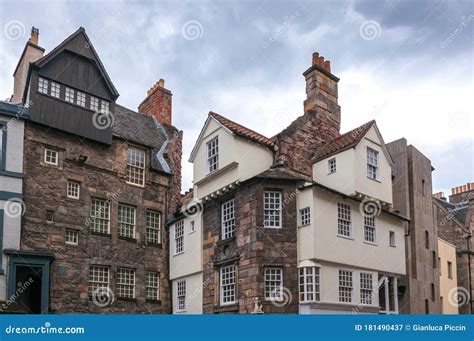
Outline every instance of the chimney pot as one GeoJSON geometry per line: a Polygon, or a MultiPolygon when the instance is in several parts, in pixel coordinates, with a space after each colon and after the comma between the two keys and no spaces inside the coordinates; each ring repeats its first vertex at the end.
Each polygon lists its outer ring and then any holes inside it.
{"type": "Polygon", "coordinates": [[[158,86],[162,87],[163,89],[164,87],[165,81],[162,79],[161,78],[158,82],[158,86]]]}
{"type": "Polygon", "coordinates": [[[331,72],[330,63],[330,61],[325,61],[324,65],[324,69],[328,72],[331,72]]]}
{"type": "Polygon", "coordinates": [[[38,45],[39,39],[39,29],[33,26],[31,30],[31,35],[29,41],[34,44],[37,45],[38,45]]]}
{"type": "Polygon", "coordinates": [[[324,67],[324,64],[325,60],[323,56],[321,56],[320,55],[318,64],[320,67],[324,67]]]}
{"type": "Polygon", "coordinates": [[[314,65],[318,64],[319,58],[319,54],[318,52],[314,52],[312,56],[312,65],[314,65]]]}

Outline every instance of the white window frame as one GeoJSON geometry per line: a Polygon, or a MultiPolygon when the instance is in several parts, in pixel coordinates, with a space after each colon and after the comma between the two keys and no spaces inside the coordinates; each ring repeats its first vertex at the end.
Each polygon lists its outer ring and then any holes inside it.
{"type": "Polygon", "coordinates": [[[44,153],[44,162],[47,164],[56,166],[58,165],[59,157],[59,152],[55,150],[49,148],[45,148],[44,153]]]}
{"type": "Polygon", "coordinates": [[[161,226],[162,216],[160,212],[152,210],[147,210],[146,215],[146,237],[147,243],[156,244],[161,244],[161,226]]]}
{"type": "Polygon", "coordinates": [[[320,267],[302,267],[298,269],[299,273],[299,299],[301,303],[316,302],[320,301],[320,267]]]}
{"type": "Polygon", "coordinates": [[[67,185],[67,197],[69,198],[78,200],[80,197],[80,182],[72,180],[68,180],[67,185]]]}
{"type": "Polygon", "coordinates": [[[79,239],[79,232],[76,230],[70,229],[66,229],[65,234],[65,244],[72,245],[78,245],[79,239]]]}
{"type": "Polygon", "coordinates": [[[61,85],[59,83],[52,81],[51,82],[50,95],[55,98],[60,98],[61,85]]]}
{"type": "Polygon", "coordinates": [[[86,99],[86,93],[79,91],[77,91],[76,98],[76,103],[78,106],[85,107],[86,99]]]}
{"type": "Polygon", "coordinates": [[[174,255],[176,255],[184,253],[184,220],[180,220],[175,223],[174,234],[175,246],[174,251],[174,255]]]}
{"type": "Polygon", "coordinates": [[[145,285],[145,295],[147,300],[159,301],[160,297],[160,272],[148,271],[146,272],[145,285]]]}
{"type": "Polygon", "coordinates": [[[222,240],[224,240],[235,236],[235,199],[231,199],[221,204],[221,230],[222,240]]]}
{"type": "Polygon", "coordinates": [[[234,265],[227,265],[229,266],[224,266],[220,268],[220,283],[219,281],[220,289],[220,305],[224,306],[225,305],[236,304],[236,298],[236,266],[234,265]]]}
{"type": "Polygon", "coordinates": [[[263,223],[265,228],[282,228],[282,191],[265,191],[263,200],[264,200],[263,206],[264,212],[264,216],[263,223]]]}
{"type": "Polygon", "coordinates": [[[389,246],[394,247],[396,247],[396,236],[395,231],[389,231],[389,246]]]}
{"type": "Polygon", "coordinates": [[[90,96],[90,101],[89,106],[90,110],[95,111],[93,112],[98,112],[99,110],[99,98],[98,98],[94,96],[90,96]]]}
{"type": "Polygon", "coordinates": [[[135,269],[128,268],[124,268],[118,267],[116,274],[116,285],[117,297],[122,298],[131,299],[135,299],[135,283],[136,279],[135,274],[135,269]]]}
{"type": "Polygon", "coordinates": [[[118,235],[119,237],[130,238],[135,239],[136,229],[136,213],[137,209],[133,206],[124,204],[119,204],[117,214],[117,223],[118,235]],[[130,232],[131,229],[131,234],[130,232]]]}
{"type": "Polygon", "coordinates": [[[65,91],[65,101],[74,104],[75,102],[75,89],[71,88],[66,86],[65,91]]]}
{"type": "Polygon", "coordinates": [[[300,226],[304,226],[312,224],[311,223],[311,213],[310,208],[309,206],[299,210],[300,226]]]}
{"type": "Polygon", "coordinates": [[[93,295],[95,291],[99,288],[107,290],[110,289],[110,267],[106,266],[98,265],[90,265],[89,268],[88,289],[89,295],[93,295]]]}
{"type": "Polygon", "coordinates": [[[189,228],[189,234],[196,232],[196,227],[195,220],[191,220],[193,221],[190,221],[189,228]]]}
{"type": "Polygon", "coordinates": [[[146,153],[144,150],[130,147],[127,151],[127,179],[126,183],[137,186],[141,187],[145,187],[145,182],[146,174],[145,176],[146,157],[146,153]]]}
{"type": "Polygon", "coordinates": [[[369,147],[367,147],[367,177],[373,180],[378,180],[379,178],[379,152],[369,147]]]}
{"type": "Polygon", "coordinates": [[[219,169],[219,143],[218,136],[216,136],[206,143],[207,163],[207,169],[208,173],[211,173],[219,169]]]}
{"type": "Polygon", "coordinates": [[[91,220],[90,224],[90,228],[92,232],[106,234],[110,234],[110,203],[106,200],[96,198],[92,198],[91,205],[91,209],[90,216],[91,220]],[[100,231],[95,227],[95,219],[98,219],[100,223],[99,225],[103,225],[103,222],[106,222],[106,232],[100,231]],[[95,206],[100,208],[94,212],[96,213],[99,212],[99,216],[93,215],[95,206]]]}
{"type": "Polygon", "coordinates": [[[371,273],[364,272],[360,272],[360,301],[361,305],[374,305],[375,303],[374,278],[373,274],[371,273]]]}
{"type": "Polygon", "coordinates": [[[337,235],[341,237],[353,239],[352,226],[352,216],[351,212],[352,208],[349,204],[342,203],[338,202],[340,203],[337,203],[337,221],[338,219],[337,227],[337,235]],[[340,232],[344,232],[347,228],[349,229],[349,233],[348,235],[340,232]]]}
{"type": "Polygon", "coordinates": [[[282,267],[267,267],[264,272],[264,276],[265,300],[274,301],[280,301],[283,299],[284,279],[284,273],[282,267]]]}
{"type": "Polygon", "coordinates": [[[341,303],[352,303],[354,299],[354,288],[353,271],[345,269],[339,269],[338,276],[338,284],[339,290],[338,301],[341,303]],[[348,296],[351,300],[346,300],[348,296]]]}
{"type": "Polygon", "coordinates": [[[41,77],[39,77],[38,82],[38,92],[47,95],[49,91],[49,80],[45,78],[41,77]]]}
{"type": "Polygon", "coordinates": [[[364,241],[367,243],[376,244],[377,242],[376,224],[376,220],[374,216],[370,216],[366,215],[364,217],[363,215],[364,221],[364,241]],[[373,240],[369,240],[371,235],[373,240]]]}
{"type": "Polygon", "coordinates": [[[176,283],[176,312],[185,312],[186,310],[186,280],[178,280],[176,283]]]}
{"type": "Polygon", "coordinates": [[[328,174],[332,174],[336,172],[337,170],[336,158],[335,157],[328,160],[328,174]]]}

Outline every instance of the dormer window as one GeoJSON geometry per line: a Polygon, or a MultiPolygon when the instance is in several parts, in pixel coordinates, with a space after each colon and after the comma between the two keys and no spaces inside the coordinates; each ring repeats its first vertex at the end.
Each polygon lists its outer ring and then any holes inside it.
{"type": "Polygon", "coordinates": [[[328,170],[329,174],[335,173],[336,171],[336,158],[331,158],[333,159],[328,160],[328,170]]]}
{"type": "Polygon", "coordinates": [[[105,114],[109,114],[110,109],[109,102],[104,100],[101,100],[101,112],[105,114]]]}
{"type": "Polygon", "coordinates": [[[97,97],[91,96],[90,99],[90,109],[94,111],[94,112],[98,112],[99,108],[99,99],[97,97]]]}
{"type": "Polygon", "coordinates": [[[66,86],[65,97],[65,101],[72,103],[74,103],[74,93],[75,93],[74,89],[67,87],[66,86]]]}
{"type": "Polygon", "coordinates": [[[38,88],[38,92],[45,94],[48,94],[49,81],[47,79],[40,77],[39,76],[38,88]]]}
{"type": "Polygon", "coordinates": [[[207,143],[207,153],[208,169],[209,173],[210,173],[218,169],[219,165],[218,146],[218,137],[216,137],[207,143]]]}
{"type": "Polygon", "coordinates": [[[56,98],[60,98],[60,84],[55,82],[51,82],[51,89],[50,94],[51,96],[56,98]]]}
{"type": "Polygon", "coordinates": [[[85,107],[86,94],[83,92],[77,91],[76,104],[82,107],[85,107]]]}
{"type": "Polygon", "coordinates": [[[378,178],[378,157],[379,153],[371,148],[367,148],[367,174],[368,178],[375,180],[379,179],[378,178]]]}

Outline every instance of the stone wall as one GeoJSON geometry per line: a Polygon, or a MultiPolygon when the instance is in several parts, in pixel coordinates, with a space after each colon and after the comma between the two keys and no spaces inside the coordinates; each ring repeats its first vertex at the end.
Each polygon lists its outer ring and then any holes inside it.
{"type": "MultiPolygon", "coordinates": [[[[28,123],[25,130],[24,178],[24,191],[26,208],[21,243],[21,250],[30,250],[51,252],[56,256],[51,265],[50,282],[50,313],[171,313],[171,302],[168,278],[168,242],[166,233],[162,233],[162,243],[157,245],[147,245],[145,235],[146,209],[153,209],[165,213],[167,209],[166,191],[170,183],[170,177],[146,167],[146,183],[144,188],[126,184],[126,160],[128,147],[134,143],[114,138],[113,144],[109,146],[87,140],[80,137],[28,123]],[[111,267],[111,288],[116,294],[115,275],[117,267],[133,268],[136,272],[135,299],[127,300],[116,298],[112,305],[102,308],[93,303],[88,294],[89,265],[105,265],[111,267]],[[110,235],[99,235],[91,233],[88,224],[92,197],[107,199],[111,204],[110,235]],[[136,239],[126,239],[117,236],[117,208],[119,203],[136,206],[136,239]],[[160,302],[148,302],[145,298],[145,271],[155,271],[160,273],[160,302]],[[52,166],[44,163],[44,146],[59,150],[59,166],[52,166]],[[68,179],[81,182],[79,200],[67,198],[66,191],[68,179]],[[79,246],[67,245],[64,240],[66,228],[79,231],[79,246]],[[53,222],[46,221],[46,210],[54,211],[53,222]],[[89,158],[84,164],[77,160],[80,155],[85,155],[89,158]]],[[[150,152],[146,158],[149,164],[150,152]]]]}
{"type": "Polygon", "coordinates": [[[254,308],[254,297],[259,297],[263,305],[264,313],[281,313],[292,314],[298,312],[297,246],[296,199],[296,183],[292,181],[265,180],[254,178],[240,186],[235,192],[205,204],[203,215],[203,313],[237,313],[250,314],[254,308]],[[263,194],[266,189],[281,190],[283,194],[283,228],[263,228],[263,194]],[[219,271],[220,267],[234,263],[237,268],[237,304],[229,306],[219,306],[219,271]],[[285,288],[284,300],[285,304],[277,305],[264,300],[264,273],[265,267],[283,267],[283,284],[285,288]],[[236,237],[223,241],[221,240],[220,209],[220,203],[235,197],[236,219],[236,237]]]}

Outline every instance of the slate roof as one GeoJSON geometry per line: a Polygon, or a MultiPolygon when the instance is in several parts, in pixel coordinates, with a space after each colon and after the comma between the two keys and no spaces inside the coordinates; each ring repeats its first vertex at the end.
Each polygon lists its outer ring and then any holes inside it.
{"type": "Polygon", "coordinates": [[[157,170],[171,173],[169,166],[163,158],[163,154],[166,148],[168,141],[168,134],[177,128],[169,126],[165,127],[157,122],[155,118],[133,111],[116,103],[115,110],[115,122],[112,129],[115,136],[146,146],[152,147],[152,154],[151,167],[157,170]]]}
{"type": "Polygon", "coordinates": [[[272,149],[274,148],[275,144],[272,140],[259,133],[256,132],[233,121],[226,118],[214,112],[210,112],[209,115],[214,118],[220,123],[235,134],[253,141],[264,145],[272,149]]]}
{"type": "Polygon", "coordinates": [[[453,204],[441,199],[434,197],[433,198],[440,204],[460,223],[464,226],[466,221],[467,214],[469,206],[468,204],[463,204],[461,203],[457,204],[453,204]]]}
{"type": "Polygon", "coordinates": [[[356,146],[363,138],[367,133],[371,127],[375,124],[375,119],[359,127],[352,130],[330,141],[326,144],[318,151],[313,159],[313,163],[319,161],[336,154],[349,149],[356,146]]]}
{"type": "Polygon", "coordinates": [[[21,118],[29,118],[28,112],[28,108],[17,104],[12,104],[14,103],[4,101],[0,101],[0,114],[4,115],[13,116],[21,118]]]}

